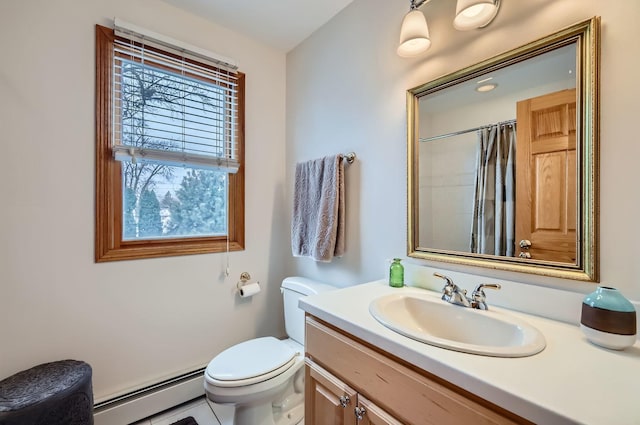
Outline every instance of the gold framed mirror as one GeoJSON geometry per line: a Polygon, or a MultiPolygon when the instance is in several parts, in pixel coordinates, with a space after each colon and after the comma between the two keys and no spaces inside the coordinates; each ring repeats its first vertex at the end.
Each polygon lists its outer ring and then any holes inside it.
{"type": "Polygon", "coordinates": [[[598,282],[599,77],[600,18],[594,17],[512,50],[411,89],[407,91],[408,203],[408,257],[594,282],[598,282]]]}

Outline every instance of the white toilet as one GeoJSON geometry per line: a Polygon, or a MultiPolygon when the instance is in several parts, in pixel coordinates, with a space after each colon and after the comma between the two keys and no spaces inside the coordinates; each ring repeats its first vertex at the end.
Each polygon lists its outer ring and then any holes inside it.
{"type": "Polygon", "coordinates": [[[235,406],[234,425],[294,425],[302,423],[304,415],[304,311],[298,308],[298,301],[301,297],[335,289],[329,285],[301,277],[288,277],[282,282],[281,291],[283,295],[285,326],[288,339],[280,340],[273,337],[265,337],[249,340],[230,347],[215,357],[208,365],[205,372],[204,383],[207,398],[215,403],[222,404],[231,404],[235,406]]]}

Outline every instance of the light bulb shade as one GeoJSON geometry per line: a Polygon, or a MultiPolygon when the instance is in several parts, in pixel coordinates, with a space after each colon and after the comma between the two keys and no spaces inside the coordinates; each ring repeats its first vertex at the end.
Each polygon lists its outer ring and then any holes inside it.
{"type": "Polygon", "coordinates": [[[407,13],[403,20],[400,35],[400,42],[397,51],[397,55],[404,57],[414,56],[427,50],[431,44],[427,23],[424,15],[421,11],[414,9],[407,13]]]}
{"type": "Polygon", "coordinates": [[[463,31],[475,29],[483,27],[489,24],[496,17],[499,7],[499,0],[457,0],[456,15],[453,24],[456,29],[463,31]]]}

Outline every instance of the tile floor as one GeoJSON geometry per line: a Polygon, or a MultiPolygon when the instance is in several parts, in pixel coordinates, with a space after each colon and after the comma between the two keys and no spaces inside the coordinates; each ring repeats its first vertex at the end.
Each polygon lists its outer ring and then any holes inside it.
{"type": "Polygon", "coordinates": [[[191,416],[198,422],[198,425],[228,425],[232,424],[233,414],[233,409],[227,406],[215,405],[215,411],[207,402],[204,397],[186,403],[166,411],[131,425],[169,425],[181,419],[191,416]]]}

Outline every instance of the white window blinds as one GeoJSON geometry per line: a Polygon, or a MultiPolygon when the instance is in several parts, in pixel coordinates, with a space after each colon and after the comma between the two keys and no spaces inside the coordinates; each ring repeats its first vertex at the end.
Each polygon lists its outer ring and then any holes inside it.
{"type": "Polygon", "coordinates": [[[167,42],[165,37],[144,35],[139,32],[118,28],[116,22],[116,33],[119,37],[114,41],[113,69],[114,75],[113,82],[113,151],[116,161],[147,162],[218,170],[235,173],[239,169],[238,146],[238,73],[235,66],[217,58],[167,42]]]}

